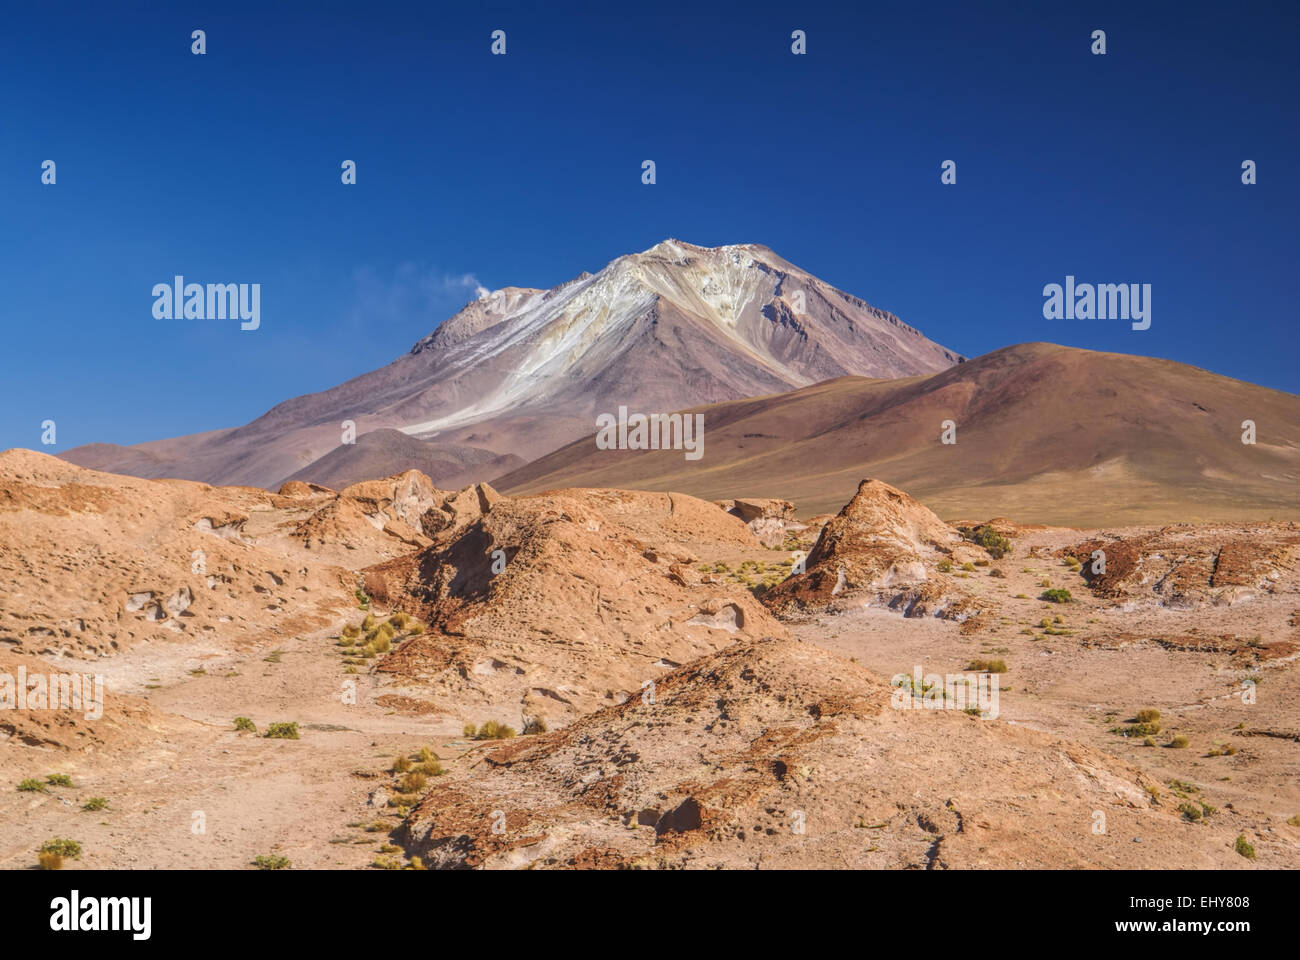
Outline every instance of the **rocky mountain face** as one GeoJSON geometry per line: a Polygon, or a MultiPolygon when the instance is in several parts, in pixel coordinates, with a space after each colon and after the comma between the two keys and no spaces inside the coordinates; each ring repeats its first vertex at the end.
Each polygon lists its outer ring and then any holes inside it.
{"type": "MultiPolygon", "coordinates": [[[[289,477],[321,483],[339,482],[339,456],[325,462],[317,478],[311,466],[344,446],[343,421],[353,421],[357,437],[384,428],[455,448],[447,458],[421,448],[419,465],[393,462],[391,442],[372,475],[378,477],[409,467],[427,470],[436,484],[465,481],[463,473],[445,479],[429,467],[445,460],[448,469],[511,454],[529,460],[594,431],[594,418],[624,405],[634,411],[668,413],[699,404],[777,393],[846,375],[891,379],[943,371],[964,360],[893,316],[825,283],[758,244],[706,248],[668,239],[641,253],[617,258],[596,274],[584,274],[548,290],[506,287],[471,303],[392,363],[325,391],[290,399],[245,426],[125,447],[97,443],[69,450],[65,459],[90,468],[147,477],[176,477],[215,483],[274,487],[289,477]]],[[[365,456],[347,458],[346,479],[353,482],[366,474],[365,456]]]]}

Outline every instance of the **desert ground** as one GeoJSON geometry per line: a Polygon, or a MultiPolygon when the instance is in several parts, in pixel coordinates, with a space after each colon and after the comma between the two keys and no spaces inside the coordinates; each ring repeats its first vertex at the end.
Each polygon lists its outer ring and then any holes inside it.
{"type": "Polygon", "coordinates": [[[683,494],[588,488],[505,496],[484,483],[443,491],[416,471],[335,490],[294,480],[277,491],[105,474],[27,450],[0,453],[0,676],[82,673],[104,677],[103,712],[0,706],[0,867],[34,869],[43,843],[60,837],[80,844],[61,868],[254,868],[254,862],[298,868],[1289,868],[1300,866],[1300,571],[1300,524],[1262,520],[1069,529],[983,516],[939,516],[903,491],[869,478],[833,514],[736,490],[716,503],[683,494]],[[915,673],[996,677],[996,709],[962,706],[905,679],[915,673]],[[297,739],[265,736],[278,723],[296,724],[297,739]]]}

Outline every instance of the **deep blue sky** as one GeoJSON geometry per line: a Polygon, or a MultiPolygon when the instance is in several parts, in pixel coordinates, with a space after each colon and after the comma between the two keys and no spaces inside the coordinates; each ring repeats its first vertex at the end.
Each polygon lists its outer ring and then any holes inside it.
{"type": "Polygon", "coordinates": [[[1300,4],[674,3],[643,4],[237,3],[10,4],[0,18],[0,446],[38,447],[42,419],[58,421],[58,450],[96,440],[130,443],[244,423],[286,397],[324,388],[394,359],[472,296],[473,284],[548,287],[669,236],[704,245],[759,241],[823,279],[894,312],[938,342],[970,356],[1032,339],[1167,357],[1300,393],[1294,326],[1300,202],[1300,4]],[[246,334],[231,322],[154,320],[151,287],[179,273],[196,282],[261,282],[262,329],[246,334]],[[1070,274],[1087,281],[1153,284],[1153,328],[1138,334],[1122,321],[1044,321],[1041,288],[1070,274]],[[807,30],[809,54],[790,55],[790,30],[807,30]],[[489,34],[505,28],[509,54],[491,57],[489,34]],[[1107,30],[1107,56],[1089,54],[1092,29],[1107,30]],[[1258,162],[1258,186],[1240,184],[1241,160],[1258,162]],[[958,185],[940,185],[940,163],[958,161],[958,185]],[[358,185],[339,184],[342,160],[358,162],[358,185]],[[192,29],[207,30],[207,55],[190,55],[192,29]],[[641,160],[658,162],[658,184],[640,184],[641,160]],[[58,185],[40,185],[40,163],[56,160],[58,185]]]}

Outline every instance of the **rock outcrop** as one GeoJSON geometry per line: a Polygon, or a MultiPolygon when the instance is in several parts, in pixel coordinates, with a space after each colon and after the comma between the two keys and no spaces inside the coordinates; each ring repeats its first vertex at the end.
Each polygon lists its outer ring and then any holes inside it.
{"type": "Polygon", "coordinates": [[[861,481],[857,493],[834,518],[827,522],[805,562],[805,572],[796,574],[764,594],[763,603],[774,611],[824,607],[833,601],[926,583],[930,576],[930,567],[951,554],[952,550],[962,544],[962,536],[914,498],[878,480],[870,479],[861,481]]]}

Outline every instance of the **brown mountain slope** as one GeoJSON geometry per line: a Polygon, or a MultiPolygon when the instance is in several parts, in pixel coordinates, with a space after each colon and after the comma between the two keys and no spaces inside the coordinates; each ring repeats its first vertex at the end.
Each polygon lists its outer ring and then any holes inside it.
{"type": "Polygon", "coordinates": [[[1169,361],[1034,343],[1005,348],[934,375],[889,381],[846,376],[788,393],[693,408],[704,415],[705,435],[703,458],[688,462],[681,451],[597,450],[592,436],[569,445],[494,481],[504,492],[517,493],[570,485],[676,490],[711,499],[740,495],[781,497],[797,501],[803,514],[834,510],[851,497],[861,476],[870,475],[911,492],[942,516],[976,518],[1007,514],[1021,521],[1074,525],[1243,518],[1300,518],[1300,398],[1169,361]],[[1258,433],[1255,445],[1242,444],[1243,420],[1254,420],[1258,433]],[[956,423],[956,444],[940,443],[944,420],[956,423]]]}
{"type": "Polygon", "coordinates": [[[477,480],[523,466],[524,459],[514,454],[501,455],[479,447],[456,444],[438,444],[416,438],[394,429],[380,429],[357,437],[355,443],[340,446],[289,477],[287,481],[302,481],[339,489],[368,480],[390,476],[413,469],[422,472],[437,486],[446,489],[460,489],[477,480]]]}

